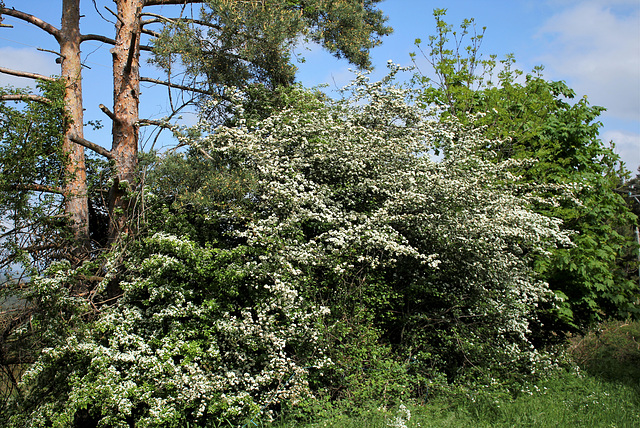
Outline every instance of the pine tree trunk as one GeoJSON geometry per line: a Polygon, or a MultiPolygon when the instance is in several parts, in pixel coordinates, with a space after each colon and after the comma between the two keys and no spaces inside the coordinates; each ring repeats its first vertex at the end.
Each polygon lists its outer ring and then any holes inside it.
{"type": "Polygon", "coordinates": [[[63,0],[63,6],[61,28],[59,41],[61,57],[61,75],[65,81],[65,102],[71,123],[66,132],[63,147],[64,153],[68,156],[65,174],[66,181],[64,191],[66,213],[70,219],[76,243],[75,251],[81,255],[89,250],[89,217],[87,183],[84,148],[70,140],[72,135],[83,137],[83,115],[80,48],[81,36],[79,28],[80,13],[79,8],[79,0],[63,0]]]}
{"type": "Polygon", "coordinates": [[[116,44],[111,50],[113,61],[114,93],[114,117],[112,132],[113,139],[112,152],[115,156],[117,169],[116,176],[109,198],[110,226],[109,235],[112,242],[116,240],[120,234],[132,232],[133,207],[135,202],[132,198],[136,189],[136,176],[138,152],[139,88],[140,79],[139,74],[140,36],[141,30],[140,15],[145,0],[117,0],[116,44]]]}

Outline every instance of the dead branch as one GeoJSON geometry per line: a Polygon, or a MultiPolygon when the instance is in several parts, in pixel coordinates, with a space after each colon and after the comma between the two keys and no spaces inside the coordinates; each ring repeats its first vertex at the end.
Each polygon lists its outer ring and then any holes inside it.
{"type": "Polygon", "coordinates": [[[47,193],[62,194],[64,193],[62,189],[58,187],[51,186],[34,183],[27,184],[20,184],[10,185],[9,188],[14,190],[29,191],[43,192],[47,193]]]}
{"type": "Polygon", "coordinates": [[[71,141],[72,141],[97,153],[111,160],[116,159],[112,152],[82,137],[75,135],[70,136],[71,141]]]}
{"type": "Polygon", "coordinates": [[[163,128],[171,129],[173,126],[172,124],[164,121],[153,120],[149,119],[139,119],[138,122],[141,125],[150,125],[157,126],[163,128]]]}
{"type": "MultiPolygon", "coordinates": [[[[37,48],[38,51],[46,52],[54,54],[61,58],[65,58],[64,57],[61,53],[51,50],[42,48],[37,48]]],[[[59,59],[55,60],[58,61],[58,60],[59,59]]]]}
{"type": "Polygon", "coordinates": [[[179,22],[191,23],[212,28],[219,30],[223,30],[221,26],[208,22],[191,18],[170,18],[157,14],[153,13],[143,12],[140,16],[150,16],[156,19],[151,19],[142,21],[142,26],[155,23],[168,22],[172,23],[179,22]]]}
{"type": "Polygon", "coordinates": [[[148,82],[158,84],[177,89],[189,91],[208,95],[212,95],[211,91],[208,91],[196,88],[176,84],[169,82],[151,78],[144,77],[140,77],[140,81],[148,82]]]}
{"type": "Polygon", "coordinates": [[[4,95],[0,95],[0,100],[5,101],[34,101],[46,104],[50,104],[52,102],[48,98],[32,94],[6,94],[4,95]]]}
{"type": "Polygon", "coordinates": [[[144,2],[144,6],[168,5],[182,5],[199,3],[203,3],[207,0],[147,0],[144,2]]]}
{"type": "Polygon", "coordinates": [[[111,38],[102,35],[94,34],[87,34],[80,37],[82,42],[91,40],[94,41],[99,41],[106,44],[115,45],[115,40],[111,38]]]}
{"type": "Polygon", "coordinates": [[[143,28],[141,31],[143,34],[146,34],[156,38],[158,38],[162,35],[161,34],[155,31],[150,30],[146,29],[143,28]]]}
{"type": "Polygon", "coordinates": [[[34,25],[40,28],[55,37],[57,41],[60,41],[62,37],[61,31],[57,28],[41,19],[29,14],[17,10],[4,7],[0,7],[0,15],[7,15],[25,21],[34,25]]]}
{"type": "Polygon", "coordinates": [[[110,9],[109,7],[105,6],[103,7],[109,12],[123,25],[125,24],[123,20],[119,17],[117,13],[110,9]]]}
{"type": "Polygon", "coordinates": [[[215,159],[210,155],[205,151],[205,150],[200,147],[197,147],[197,150],[208,160],[212,161],[215,159]]]}
{"type": "Polygon", "coordinates": [[[42,80],[49,81],[55,81],[55,78],[49,77],[35,73],[27,72],[0,67],[0,73],[2,73],[16,76],[42,80]]]}
{"type": "Polygon", "coordinates": [[[117,119],[114,113],[109,110],[104,104],[100,104],[99,107],[112,121],[116,121],[117,119]]]}
{"type": "MultiPolygon", "coordinates": [[[[115,45],[115,40],[111,38],[102,35],[94,34],[81,35],[81,42],[88,41],[98,41],[106,44],[115,45]]],[[[151,46],[139,44],[139,49],[142,51],[152,51],[153,49],[151,46]]]]}

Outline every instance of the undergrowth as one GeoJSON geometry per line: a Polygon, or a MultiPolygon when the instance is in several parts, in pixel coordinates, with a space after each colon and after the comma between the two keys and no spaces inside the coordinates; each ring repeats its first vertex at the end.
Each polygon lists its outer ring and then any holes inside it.
{"type": "Polygon", "coordinates": [[[427,400],[406,401],[392,406],[376,403],[354,409],[343,403],[324,413],[321,418],[303,422],[282,420],[272,426],[255,421],[257,426],[279,428],[295,427],[312,428],[357,428],[470,427],[615,427],[619,428],[640,426],[640,322],[625,322],[613,321],[604,323],[583,336],[572,337],[568,345],[567,356],[571,363],[565,368],[544,379],[525,385],[516,391],[490,390],[465,386],[450,386],[446,389],[441,389],[427,400]]]}

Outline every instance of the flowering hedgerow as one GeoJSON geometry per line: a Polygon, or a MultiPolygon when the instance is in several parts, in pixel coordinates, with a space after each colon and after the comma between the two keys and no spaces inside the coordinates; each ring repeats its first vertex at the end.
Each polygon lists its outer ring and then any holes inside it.
{"type": "MultiPolygon", "coordinates": [[[[538,304],[554,298],[547,285],[533,275],[529,257],[570,242],[557,221],[529,210],[532,199],[512,174],[514,161],[498,163],[485,160],[475,148],[488,146],[480,131],[454,121],[438,121],[409,102],[409,92],[391,84],[396,68],[384,81],[373,83],[359,75],[342,100],[329,102],[298,88],[289,93],[289,106],[262,120],[246,119],[238,108],[234,125],[210,129],[205,120],[183,137],[202,168],[196,176],[229,176],[232,169],[242,170],[250,185],[227,201],[203,184],[184,190],[191,210],[200,210],[197,217],[182,216],[193,222],[182,237],[160,231],[137,243],[123,255],[128,261],[121,288],[125,292],[116,305],[103,309],[95,323],[81,335],[69,335],[56,346],[46,349],[25,378],[27,392],[12,420],[14,426],[67,426],[89,420],[98,426],[215,426],[222,421],[240,423],[263,409],[267,413],[309,399],[320,389],[344,390],[354,371],[374,365],[380,349],[390,349],[403,359],[412,361],[411,370],[418,375],[446,374],[451,380],[480,372],[489,379],[507,373],[537,370],[543,356],[528,339],[538,304]],[[49,381],[56,385],[47,390],[37,387],[49,381]],[[442,159],[432,158],[436,146],[442,159]],[[358,343],[375,348],[356,349],[358,343]],[[320,376],[309,376],[311,366],[320,376]]],[[[162,210],[162,216],[178,216],[179,208],[162,210]]],[[[572,189],[556,189],[570,196],[572,189]]]]}
{"type": "Polygon", "coordinates": [[[139,249],[131,252],[129,264],[130,280],[121,284],[124,294],[116,306],[106,309],[83,337],[69,335],[57,346],[46,349],[23,379],[31,388],[23,400],[21,412],[10,419],[13,426],[71,426],[79,424],[114,427],[143,426],[215,426],[223,420],[239,424],[265,407],[268,416],[269,406],[284,400],[292,402],[311,396],[304,376],[310,366],[320,368],[329,363],[319,346],[317,325],[328,310],[305,304],[286,276],[273,275],[267,279],[256,267],[251,255],[241,249],[229,251],[203,248],[190,241],[166,234],[156,234],[144,240],[139,249]]]}
{"type": "MultiPolygon", "coordinates": [[[[485,160],[477,148],[491,146],[482,138],[482,130],[451,121],[432,121],[435,112],[424,112],[407,101],[411,92],[392,85],[394,70],[385,80],[371,84],[366,76],[357,76],[345,99],[330,104],[301,93],[297,104],[256,124],[212,130],[201,124],[204,137],[191,143],[213,155],[232,154],[255,172],[256,184],[247,197],[253,200],[253,210],[246,220],[246,227],[237,232],[253,248],[264,248],[263,265],[285,266],[288,274],[305,278],[304,295],[328,305],[335,318],[343,317],[347,307],[356,306],[368,314],[385,341],[420,356],[425,365],[459,373],[462,366],[493,366],[508,372],[515,368],[529,370],[542,358],[527,338],[539,303],[555,299],[545,283],[537,279],[530,268],[531,256],[545,253],[554,246],[571,246],[568,233],[560,231],[560,221],[533,212],[529,207],[536,197],[511,173],[518,162],[525,168],[531,160],[497,162],[485,160]],[[441,152],[441,160],[433,160],[434,146],[441,152]]],[[[554,189],[562,197],[571,197],[571,187],[554,189]]],[[[557,203],[536,198],[534,203],[557,203]]]]}

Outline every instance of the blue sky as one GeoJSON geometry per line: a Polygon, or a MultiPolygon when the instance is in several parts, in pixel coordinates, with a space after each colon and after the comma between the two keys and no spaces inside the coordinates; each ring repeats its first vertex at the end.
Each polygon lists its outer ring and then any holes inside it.
{"type": "MultiPolygon", "coordinates": [[[[388,59],[403,65],[411,65],[409,53],[416,51],[414,41],[417,37],[426,40],[434,31],[433,8],[447,8],[446,21],[456,26],[465,18],[474,18],[478,27],[487,27],[481,51],[484,55],[497,54],[499,59],[510,53],[514,54],[519,68],[527,72],[537,65],[544,65],[546,79],[566,81],[576,92],[578,97],[587,95],[591,104],[608,108],[602,116],[601,138],[607,142],[613,140],[619,153],[631,171],[635,172],[640,164],[640,0],[386,0],[379,4],[395,33],[383,39],[383,44],[372,51],[374,68],[373,78],[383,76],[388,59]]],[[[14,25],[14,29],[0,28],[0,66],[51,75],[59,73],[53,55],[36,50],[36,47],[54,50],[57,46],[52,37],[10,17],[5,17],[5,23],[14,25]]],[[[83,44],[83,55],[89,68],[84,70],[84,97],[87,120],[102,119],[107,128],[108,122],[98,108],[100,102],[110,107],[112,97],[109,46],[92,42],[83,44]]],[[[344,61],[338,61],[317,47],[310,46],[308,50],[301,47],[295,51],[305,57],[306,62],[299,65],[298,80],[307,86],[329,84],[329,89],[346,84],[351,78],[350,65],[344,61]]],[[[60,0],[5,0],[6,5],[38,16],[58,27],[60,20],[60,0]]],[[[160,88],[142,87],[142,113],[148,117],[160,118],[167,113],[166,93],[160,88]]],[[[113,36],[113,27],[99,19],[91,1],[82,0],[82,13],[86,15],[82,22],[82,31],[113,36]]],[[[110,148],[108,128],[98,132],[86,131],[86,137],[110,148]]],[[[30,85],[28,80],[0,75],[0,85],[11,84],[17,86],[30,85]]],[[[161,77],[157,71],[147,67],[143,74],[150,77],[161,77]]],[[[97,0],[98,7],[113,6],[110,0],[97,0]]],[[[428,63],[421,62],[421,68],[428,71],[428,63]]],[[[142,142],[148,146],[149,142],[143,138],[142,142]]]]}

